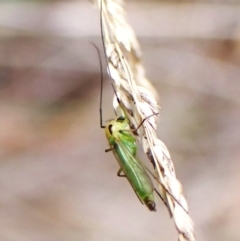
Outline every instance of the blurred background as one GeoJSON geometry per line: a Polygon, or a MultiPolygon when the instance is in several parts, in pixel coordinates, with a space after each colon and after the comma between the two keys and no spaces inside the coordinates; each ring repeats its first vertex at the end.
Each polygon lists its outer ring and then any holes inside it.
{"type": "MultiPolygon", "coordinates": [[[[19,1],[1,0],[0,5],[0,206],[0,241],[116,241],[177,240],[177,233],[165,207],[157,197],[157,213],[151,213],[139,202],[127,181],[117,177],[118,164],[111,153],[105,153],[107,142],[103,131],[99,126],[99,99],[100,71],[96,51],[88,42],[92,41],[97,44],[103,54],[100,35],[98,10],[88,1],[19,1]]],[[[168,147],[175,165],[177,175],[184,187],[184,192],[190,206],[190,214],[194,221],[197,240],[206,241],[240,241],[240,193],[239,189],[240,177],[240,0],[205,1],[201,0],[183,1],[164,1],[127,1],[126,8],[129,21],[136,32],[143,50],[143,60],[147,73],[160,95],[161,103],[161,115],[158,136],[168,147]]],[[[113,93],[109,81],[105,77],[103,109],[104,120],[111,119],[114,115],[111,104],[113,93]]]]}

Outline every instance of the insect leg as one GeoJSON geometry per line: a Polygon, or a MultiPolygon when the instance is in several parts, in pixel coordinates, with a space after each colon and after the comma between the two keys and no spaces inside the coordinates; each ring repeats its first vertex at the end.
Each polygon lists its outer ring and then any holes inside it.
{"type": "Polygon", "coordinates": [[[163,198],[160,193],[159,193],[155,187],[154,186],[154,190],[162,200],[165,205],[167,208],[167,209],[169,212],[170,217],[172,217],[172,214],[169,207],[167,203],[163,198]]]}
{"type": "MultiPolygon", "coordinates": [[[[187,214],[188,212],[181,204],[169,191],[163,184],[161,184],[157,177],[149,170],[149,168],[144,165],[143,165],[147,172],[155,179],[158,184],[160,184],[169,195],[182,207],[187,214]]],[[[167,207],[168,207],[167,203],[164,201],[160,193],[154,188],[156,192],[160,197],[163,201],[167,207]]],[[[172,216],[171,213],[170,216],[172,216]]]]}
{"type": "Polygon", "coordinates": [[[127,177],[125,176],[127,175],[123,174],[120,173],[124,171],[120,168],[117,173],[117,176],[122,177],[127,177]]]}
{"type": "Polygon", "coordinates": [[[105,152],[113,151],[114,150],[113,146],[112,148],[106,149],[105,152]]]}
{"type": "MultiPolygon", "coordinates": [[[[124,171],[120,168],[117,173],[117,176],[122,177],[128,177],[124,174],[122,174],[120,173],[124,171]]],[[[137,193],[134,189],[133,187],[133,189],[140,202],[143,204],[143,203],[139,197],[137,193]]]]}

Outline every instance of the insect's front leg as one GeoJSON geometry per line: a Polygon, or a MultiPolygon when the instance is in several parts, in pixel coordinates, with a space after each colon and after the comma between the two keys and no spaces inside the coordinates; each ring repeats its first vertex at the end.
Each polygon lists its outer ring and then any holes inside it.
{"type": "Polygon", "coordinates": [[[110,148],[105,150],[105,152],[113,151],[115,149],[112,147],[110,148]]]}

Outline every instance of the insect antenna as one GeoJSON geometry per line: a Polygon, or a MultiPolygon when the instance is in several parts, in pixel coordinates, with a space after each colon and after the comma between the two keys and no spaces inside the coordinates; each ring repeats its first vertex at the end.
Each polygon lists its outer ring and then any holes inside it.
{"type": "MultiPolygon", "coordinates": [[[[100,67],[101,76],[100,93],[100,104],[99,108],[100,118],[100,126],[101,128],[105,128],[106,126],[103,125],[102,105],[103,93],[103,68],[102,64],[101,55],[98,47],[92,42],[90,42],[96,50],[97,51],[100,67]]],[[[100,3],[100,26],[101,36],[104,52],[104,54],[105,58],[107,64],[108,62],[107,60],[106,47],[104,39],[103,23],[102,10],[102,0],[100,3]]],[[[111,83],[112,86],[116,97],[119,105],[120,105],[120,101],[117,95],[116,91],[112,82],[111,83]]],[[[108,64],[107,65],[107,69],[110,77],[112,81],[112,79],[110,71],[108,64]]]]}
{"type": "MultiPolygon", "coordinates": [[[[117,92],[114,86],[113,82],[114,82],[112,77],[111,74],[110,69],[108,63],[108,57],[106,53],[106,47],[104,31],[103,20],[104,22],[103,15],[103,5],[102,0],[100,2],[100,25],[101,37],[104,51],[105,59],[107,65],[107,69],[111,80],[111,84],[118,103],[120,107],[122,107],[122,104],[117,94],[117,92]]],[[[142,126],[145,121],[146,120],[151,117],[155,115],[157,115],[160,113],[155,113],[151,115],[142,120],[141,122],[135,130],[136,131],[142,126]]],[[[129,78],[130,76],[128,69],[124,69],[127,71],[129,78]]],[[[120,108],[123,109],[125,109],[124,108],[120,108]]]]}
{"type": "Polygon", "coordinates": [[[98,47],[92,42],[90,42],[96,50],[97,52],[100,65],[101,80],[100,89],[100,105],[99,109],[100,117],[100,126],[101,128],[105,128],[104,124],[103,126],[102,110],[102,101],[103,85],[103,75],[102,66],[101,55],[98,47]]]}

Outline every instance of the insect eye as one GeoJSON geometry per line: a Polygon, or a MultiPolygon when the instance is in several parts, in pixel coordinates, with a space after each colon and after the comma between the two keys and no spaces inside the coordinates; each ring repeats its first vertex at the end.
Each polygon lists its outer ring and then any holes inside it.
{"type": "Polygon", "coordinates": [[[122,122],[126,119],[125,118],[124,116],[120,116],[117,120],[118,122],[122,122]]]}
{"type": "Polygon", "coordinates": [[[112,135],[112,127],[111,123],[108,127],[108,129],[111,135],[112,135]]]}

